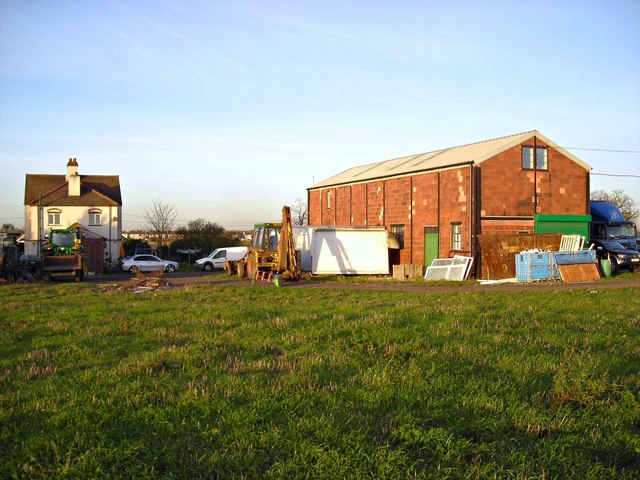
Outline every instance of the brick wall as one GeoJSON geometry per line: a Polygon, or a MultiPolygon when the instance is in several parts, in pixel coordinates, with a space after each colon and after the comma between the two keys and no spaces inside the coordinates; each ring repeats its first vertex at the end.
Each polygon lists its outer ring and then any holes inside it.
{"type": "Polygon", "coordinates": [[[521,152],[520,147],[516,146],[482,163],[480,167],[481,182],[481,216],[505,216],[509,217],[520,216],[534,216],[534,171],[521,169],[521,152]]]}
{"type": "Polygon", "coordinates": [[[410,241],[412,233],[411,204],[411,177],[402,177],[384,181],[384,225],[390,230],[391,225],[404,225],[405,233],[405,246],[400,252],[400,263],[411,263],[411,243],[410,241]]]}
{"type": "Polygon", "coordinates": [[[314,190],[308,192],[308,225],[321,225],[321,190],[314,190]]]}
{"type": "Polygon", "coordinates": [[[462,229],[462,250],[471,250],[470,236],[471,200],[471,193],[470,189],[471,175],[469,167],[460,167],[460,168],[443,171],[440,175],[440,257],[447,257],[451,248],[451,224],[455,222],[461,223],[462,229]]]}
{"type": "MultiPolygon", "coordinates": [[[[462,250],[469,251],[473,249],[471,234],[472,203],[471,194],[472,175],[469,165],[436,172],[427,172],[408,177],[394,178],[310,192],[309,197],[309,225],[369,226],[384,226],[388,228],[393,224],[405,224],[405,248],[400,254],[401,263],[424,264],[424,227],[439,227],[439,257],[448,257],[451,247],[451,224],[459,221],[462,227],[462,250]],[[331,208],[327,208],[327,194],[331,190],[331,208]]],[[[519,232],[534,232],[533,220],[512,217],[532,217],[534,213],[534,187],[537,197],[537,213],[550,214],[587,214],[587,196],[588,174],[583,168],[552,148],[547,149],[548,171],[522,170],[521,159],[521,146],[515,146],[480,164],[478,168],[480,191],[478,201],[482,217],[507,217],[503,219],[483,219],[477,227],[480,233],[515,234],[519,232]]],[[[537,146],[543,147],[542,142],[537,142],[537,146]]]]}
{"type": "MultiPolygon", "coordinates": [[[[481,164],[481,213],[482,217],[503,216],[509,217],[520,216],[532,216],[536,213],[551,214],[587,214],[587,173],[583,168],[552,148],[547,149],[548,170],[522,170],[521,146],[519,145],[497,155],[481,164]],[[537,211],[535,211],[536,195],[537,197],[537,211]]],[[[546,147],[541,142],[537,142],[537,147],[546,147]]],[[[528,142],[525,146],[532,146],[532,142],[528,142]]]]}
{"type": "Polygon", "coordinates": [[[383,181],[375,181],[367,184],[367,211],[366,226],[384,226],[384,196],[385,186],[383,181]]]}
{"type": "Polygon", "coordinates": [[[350,225],[357,226],[366,226],[366,215],[367,209],[366,205],[367,191],[367,184],[356,184],[351,186],[351,221],[350,225]]]}
{"type": "Polygon", "coordinates": [[[483,234],[494,234],[509,235],[521,233],[534,233],[534,220],[482,220],[481,225],[481,230],[483,234]]]}
{"type": "Polygon", "coordinates": [[[334,210],[335,216],[335,225],[343,226],[347,226],[351,225],[351,186],[345,186],[341,187],[337,187],[336,189],[334,210]]]}
{"type": "Polygon", "coordinates": [[[545,172],[538,172],[538,213],[547,214],[561,214],[582,215],[589,214],[588,203],[588,174],[585,169],[555,150],[548,148],[548,164],[549,170],[545,172]]]}
{"type": "MultiPolygon", "coordinates": [[[[413,247],[413,256],[412,263],[424,265],[424,227],[438,227],[438,183],[439,173],[435,172],[431,172],[413,176],[412,185],[413,196],[412,200],[413,230],[411,238],[413,247]]],[[[404,243],[408,243],[408,235],[404,243]]]]}

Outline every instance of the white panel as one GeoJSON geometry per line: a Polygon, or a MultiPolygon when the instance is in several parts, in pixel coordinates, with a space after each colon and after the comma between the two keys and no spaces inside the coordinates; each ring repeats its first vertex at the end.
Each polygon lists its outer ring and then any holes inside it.
{"type": "Polygon", "coordinates": [[[319,228],[314,231],[311,244],[312,258],[312,273],[317,274],[389,274],[387,238],[387,233],[385,229],[368,230],[362,229],[319,228]]]}
{"type": "Polygon", "coordinates": [[[431,265],[426,270],[424,278],[427,280],[447,280],[462,281],[466,279],[473,259],[471,257],[455,256],[454,258],[438,259],[434,259],[431,265]]]}

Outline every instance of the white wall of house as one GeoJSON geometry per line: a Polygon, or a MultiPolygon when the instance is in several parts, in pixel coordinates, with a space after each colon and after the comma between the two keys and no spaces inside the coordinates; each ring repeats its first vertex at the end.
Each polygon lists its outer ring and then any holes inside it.
{"type": "Polygon", "coordinates": [[[46,234],[53,228],[67,228],[77,222],[90,232],[103,237],[105,244],[105,258],[117,259],[120,255],[122,232],[122,207],[118,206],[51,206],[41,207],[25,205],[25,255],[38,255],[46,234]],[[59,214],[59,223],[49,224],[51,213],[56,221],[59,214]],[[99,223],[95,221],[99,215],[99,223]]]}

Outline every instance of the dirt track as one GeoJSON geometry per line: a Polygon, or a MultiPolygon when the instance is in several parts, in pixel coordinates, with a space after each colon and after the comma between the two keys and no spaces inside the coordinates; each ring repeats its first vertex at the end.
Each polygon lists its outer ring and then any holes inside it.
{"type": "MultiPolygon", "coordinates": [[[[485,285],[479,283],[447,285],[420,284],[412,282],[407,283],[387,281],[374,282],[370,281],[356,282],[348,282],[324,281],[318,278],[292,283],[281,284],[283,288],[317,288],[366,290],[402,291],[432,293],[458,292],[509,291],[517,292],[528,291],[557,291],[586,289],[593,290],[613,288],[640,288],[640,271],[629,278],[578,283],[545,282],[525,283],[504,283],[485,285]]],[[[233,286],[250,285],[257,287],[270,287],[275,288],[273,284],[259,281],[229,277],[225,273],[183,272],[171,274],[166,274],[165,279],[173,286],[204,284],[233,286]]],[[[86,281],[97,284],[132,282],[132,275],[124,274],[94,276],[88,277],[86,281]]]]}

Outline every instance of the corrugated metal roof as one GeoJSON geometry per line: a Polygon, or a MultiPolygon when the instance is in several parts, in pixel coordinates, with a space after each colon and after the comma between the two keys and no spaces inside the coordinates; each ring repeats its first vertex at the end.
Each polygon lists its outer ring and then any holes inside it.
{"type": "Polygon", "coordinates": [[[478,164],[512,147],[535,137],[545,144],[549,145],[587,170],[591,170],[590,166],[552,141],[535,130],[509,136],[430,152],[412,155],[356,167],[351,168],[339,174],[310,186],[308,190],[337,185],[355,183],[388,177],[399,176],[429,170],[436,170],[464,164],[478,164]]]}

